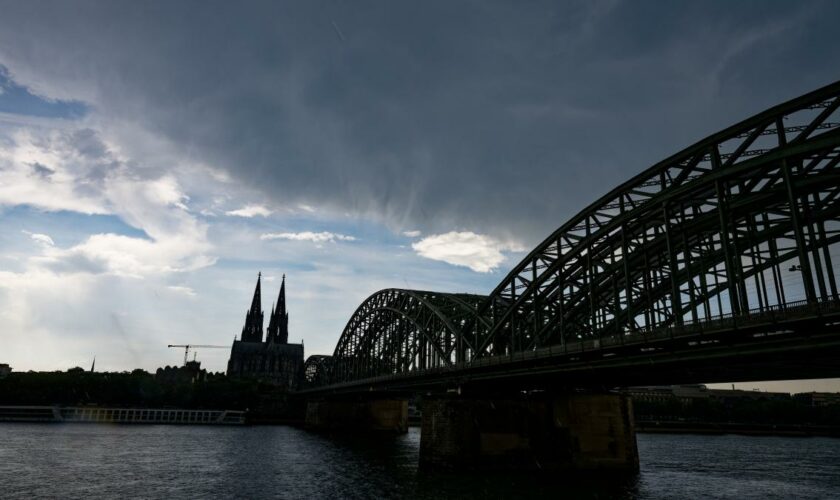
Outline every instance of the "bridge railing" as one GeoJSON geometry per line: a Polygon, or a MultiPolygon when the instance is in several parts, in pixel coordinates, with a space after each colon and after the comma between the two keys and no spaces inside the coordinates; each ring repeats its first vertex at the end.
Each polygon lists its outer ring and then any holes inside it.
{"type": "Polygon", "coordinates": [[[749,310],[737,315],[729,313],[714,316],[704,320],[656,328],[641,328],[623,334],[570,343],[568,351],[572,352],[578,349],[582,352],[616,346],[642,343],[671,338],[709,334],[725,331],[736,330],[759,325],[777,323],[811,316],[818,317],[824,314],[840,311],[840,299],[828,298],[812,302],[803,300],[749,310]]]}
{"type": "Polygon", "coordinates": [[[626,340],[637,336],[657,338],[699,333],[724,329],[734,329],[753,325],[799,318],[807,316],[819,316],[825,313],[840,311],[840,300],[833,298],[828,298],[812,302],[802,300],[766,307],[752,309],[737,315],[730,313],[714,316],[708,319],[694,322],[688,322],[678,326],[674,325],[657,328],[641,328],[620,337],[626,340]]]}

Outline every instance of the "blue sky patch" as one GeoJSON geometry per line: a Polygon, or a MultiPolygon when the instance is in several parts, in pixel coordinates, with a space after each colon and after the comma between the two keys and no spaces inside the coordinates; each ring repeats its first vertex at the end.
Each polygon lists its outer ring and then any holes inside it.
{"type": "Polygon", "coordinates": [[[49,212],[27,206],[16,206],[0,211],[0,224],[5,230],[0,237],[0,248],[10,246],[11,240],[18,240],[24,235],[23,231],[49,235],[58,247],[66,247],[79,243],[92,234],[111,233],[136,238],[151,239],[144,231],[127,224],[118,217],[113,215],[90,215],[69,211],[49,212]]]}
{"type": "Polygon", "coordinates": [[[84,117],[88,111],[88,106],[80,101],[68,101],[44,99],[31,93],[27,88],[19,85],[13,80],[5,67],[0,66],[0,112],[31,116],[53,118],[76,119],[84,117]]]}

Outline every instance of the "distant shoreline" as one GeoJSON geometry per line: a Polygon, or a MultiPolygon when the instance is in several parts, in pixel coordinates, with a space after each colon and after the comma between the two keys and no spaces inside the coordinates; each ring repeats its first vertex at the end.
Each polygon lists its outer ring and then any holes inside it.
{"type": "Polygon", "coordinates": [[[245,425],[245,412],[232,410],[189,409],[177,408],[142,408],[108,407],[16,406],[0,406],[0,422],[43,423],[83,423],[106,424],[166,424],[189,425],[245,425]]]}
{"type": "Polygon", "coordinates": [[[637,421],[635,425],[636,431],[640,433],[700,434],[709,435],[738,434],[740,435],[759,436],[810,437],[840,437],[840,426],[822,426],[802,424],[767,424],[733,423],[687,422],[679,421],[637,421]]]}

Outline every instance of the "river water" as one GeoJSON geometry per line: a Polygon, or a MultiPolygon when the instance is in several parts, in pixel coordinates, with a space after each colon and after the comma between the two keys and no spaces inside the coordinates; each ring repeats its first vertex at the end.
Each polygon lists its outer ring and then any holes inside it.
{"type": "Polygon", "coordinates": [[[0,499],[35,498],[328,498],[336,500],[347,498],[633,498],[647,499],[700,498],[764,499],[769,498],[840,498],[840,439],[638,434],[641,473],[625,478],[519,474],[479,474],[445,473],[417,469],[420,431],[413,427],[406,436],[333,438],[286,426],[222,427],[67,424],[0,424],[0,499]]]}

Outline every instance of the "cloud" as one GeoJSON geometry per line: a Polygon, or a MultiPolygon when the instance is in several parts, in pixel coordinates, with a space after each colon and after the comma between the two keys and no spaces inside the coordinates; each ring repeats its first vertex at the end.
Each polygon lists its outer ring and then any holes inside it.
{"type": "Polygon", "coordinates": [[[106,214],[112,212],[102,195],[101,190],[103,180],[114,165],[112,158],[82,159],[81,147],[77,142],[78,138],[73,131],[11,125],[0,129],[0,139],[4,147],[0,147],[0,204],[9,206],[28,205],[50,211],[67,210],[87,214],[106,214]]]}
{"type": "Polygon", "coordinates": [[[26,205],[49,211],[70,211],[85,214],[102,214],[113,215],[142,232],[143,237],[104,233],[90,234],[79,243],[67,248],[57,247],[51,237],[45,234],[26,233],[43,247],[43,254],[32,256],[30,265],[65,274],[74,273],[111,274],[136,278],[195,269],[213,264],[216,258],[210,254],[212,247],[207,238],[207,226],[190,214],[187,205],[190,200],[174,174],[147,168],[123,156],[96,131],[85,126],[53,128],[44,126],[12,125],[0,126],[0,140],[6,147],[0,147],[0,204],[12,206],[26,205]]]}
{"type": "Polygon", "coordinates": [[[411,238],[419,237],[422,233],[420,230],[411,230],[407,231],[403,231],[401,235],[411,238]]]}
{"type": "Polygon", "coordinates": [[[54,246],[55,244],[53,240],[49,235],[38,233],[34,233],[24,230],[22,232],[29,235],[32,240],[42,245],[50,247],[54,246]]]}
{"type": "Polygon", "coordinates": [[[272,214],[272,210],[271,210],[264,206],[260,205],[247,205],[242,208],[225,212],[227,215],[247,218],[251,218],[257,216],[267,217],[272,214]]]}
{"type": "Polygon", "coordinates": [[[53,170],[37,162],[32,164],[33,171],[39,175],[45,177],[49,177],[56,172],[53,170]]]}
{"type": "Polygon", "coordinates": [[[497,268],[505,259],[503,252],[510,251],[522,252],[523,248],[519,244],[500,242],[487,236],[470,232],[456,232],[452,231],[444,234],[432,235],[412,244],[412,248],[421,256],[429,259],[441,261],[454,265],[467,267],[476,272],[485,273],[490,272],[497,268]]]}
{"type": "Polygon", "coordinates": [[[51,237],[45,234],[36,233],[31,235],[31,238],[36,241],[47,246],[54,246],[55,244],[51,237]]]}
{"type": "Polygon", "coordinates": [[[189,297],[193,297],[197,295],[195,291],[191,288],[186,286],[177,286],[173,285],[171,286],[167,286],[167,289],[171,290],[171,291],[185,295],[189,297]]]}
{"type": "Polygon", "coordinates": [[[97,234],[91,236],[80,244],[66,249],[55,248],[35,260],[42,265],[58,272],[77,272],[108,273],[119,276],[135,278],[143,278],[147,276],[189,271],[212,265],[217,260],[196,248],[196,243],[188,236],[183,237],[171,236],[157,241],[114,234],[97,234]]]}
{"type": "Polygon", "coordinates": [[[293,233],[292,232],[278,233],[265,233],[260,236],[260,240],[275,240],[279,239],[297,241],[306,241],[318,243],[341,241],[355,241],[356,237],[330,232],[315,232],[306,231],[293,233]]]}
{"type": "MultiPolygon", "coordinates": [[[[415,227],[432,234],[459,227],[535,243],[607,190],[684,146],[765,107],[837,79],[834,70],[823,61],[840,59],[840,46],[834,42],[837,4],[741,3],[724,11],[714,4],[639,7],[629,2],[568,2],[561,11],[553,2],[538,2],[526,10],[501,2],[482,2],[480,7],[442,3],[430,6],[399,3],[380,9],[332,6],[327,17],[320,5],[306,2],[288,9],[269,2],[245,10],[230,2],[196,17],[191,2],[159,2],[154,10],[142,5],[118,6],[104,0],[81,8],[56,2],[48,17],[25,1],[5,7],[0,22],[0,59],[14,79],[35,94],[54,99],[85,100],[92,115],[109,129],[129,121],[134,129],[164,140],[178,157],[210,165],[268,197],[270,206],[311,207],[321,214],[349,214],[386,223],[390,227],[415,227]],[[781,76],[766,54],[781,54],[790,65],[781,76]],[[340,26],[347,43],[336,43],[335,26],[340,26]]],[[[125,134],[124,142],[137,142],[138,134],[125,134]]]]}

